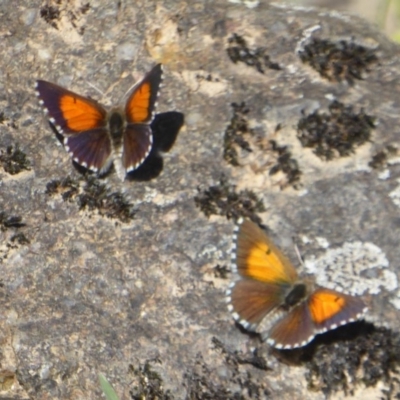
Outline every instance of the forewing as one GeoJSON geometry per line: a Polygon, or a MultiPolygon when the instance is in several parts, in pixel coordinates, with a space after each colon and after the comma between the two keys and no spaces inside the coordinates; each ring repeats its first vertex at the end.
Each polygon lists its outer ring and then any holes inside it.
{"type": "Polygon", "coordinates": [[[86,98],[57,85],[43,80],[38,80],[36,84],[36,91],[41,104],[45,109],[50,117],[50,121],[54,124],[60,134],[78,134],[84,131],[91,130],[98,128],[104,127],[106,123],[106,112],[101,105],[93,100],[86,98]]]}
{"type": "Polygon", "coordinates": [[[161,64],[157,64],[141,81],[136,84],[126,104],[125,110],[128,123],[149,124],[153,118],[155,108],[160,86],[162,79],[162,68],[161,64]]]}
{"type": "Polygon", "coordinates": [[[226,296],[228,307],[234,318],[245,328],[251,330],[256,331],[259,324],[280,305],[283,301],[285,291],[279,286],[247,279],[240,279],[232,284],[232,285],[227,291],[226,296]]]}
{"type": "Polygon", "coordinates": [[[233,269],[241,276],[255,279],[266,283],[277,284],[293,284],[297,279],[297,274],[291,263],[272,242],[261,228],[250,220],[244,220],[239,224],[238,229],[234,239],[235,243],[233,254],[233,269]]]}

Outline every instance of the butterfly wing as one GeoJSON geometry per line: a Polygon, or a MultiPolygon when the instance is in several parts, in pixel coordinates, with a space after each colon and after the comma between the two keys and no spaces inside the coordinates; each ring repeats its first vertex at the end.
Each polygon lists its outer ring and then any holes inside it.
{"type": "Polygon", "coordinates": [[[290,310],[286,316],[281,319],[266,333],[265,338],[269,344],[277,348],[284,349],[289,349],[304,346],[310,342],[317,334],[325,332],[354,321],[360,319],[367,309],[363,301],[359,298],[332,290],[323,288],[319,288],[310,295],[307,300],[290,310]]]}
{"type": "Polygon", "coordinates": [[[152,133],[150,125],[142,124],[132,124],[127,126],[124,133],[122,160],[123,166],[127,173],[128,173],[140,166],[147,157],[150,152],[152,144],[152,133]]]}
{"type": "Polygon", "coordinates": [[[317,332],[315,330],[315,326],[311,318],[306,302],[303,302],[295,307],[279,320],[275,323],[273,327],[265,331],[262,336],[264,340],[266,340],[269,345],[279,349],[290,349],[304,346],[312,340],[317,332]]]}
{"type": "Polygon", "coordinates": [[[95,172],[103,173],[108,170],[112,162],[111,151],[111,143],[106,131],[102,129],[93,130],[82,132],[78,135],[68,136],[70,137],[64,137],[63,142],[64,146],[76,163],[95,172]]]}
{"type": "Polygon", "coordinates": [[[128,124],[150,124],[152,121],[160,86],[162,79],[162,68],[161,64],[157,64],[143,79],[134,86],[133,90],[128,99],[125,109],[128,124]]]}
{"type": "Polygon", "coordinates": [[[106,112],[103,107],[93,100],[86,98],[55,84],[42,80],[38,80],[36,84],[36,91],[41,104],[46,110],[49,115],[50,120],[61,134],[78,134],[83,131],[90,130],[106,126],[106,112]]]}
{"type": "Polygon", "coordinates": [[[69,153],[76,162],[84,167],[94,171],[103,171],[107,169],[110,164],[111,146],[106,127],[106,112],[103,107],[93,100],[86,98],[64,88],[46,81],[38,80],[36,86],[37,94],[41,104],[45,109],[50,117],[49,119],[59,133],[63,135],[64,139],[63,143],[69,153]]]}
{"type": "Polygon", "coordinates": [[[227,291],[227,297],[228,307],[237,321],[247,329],[262,331],[269,330],[275,321],[282,317],[283,311],[280,307],[285,301],[285,296],[297,279],[297,274],[291,263],[279,250],[259,227],[249,220],[240,220],[234,240],[233,264],[232,268],[236,275],[236,280],[227,291]]]}
{"type": "Polygon", "coordinates": [[[227,298],[228,308],[235,320],[241,324],[245,328],[252,331],[257,331],[258,326],[262,322],[263,327],[261,331],[267,330],[280,315],[278,308],[284,300],[284,291],[280,286],[248,279],[240,279],[231,286],[227,292],[227,298]]]}
{"type": "Polygon", "coordinates": [[[273,284],[293,284],[297,279],[297,273],[290,261],[281,252],[268,237],[265,232],[250,220],[239,221],[236,236],[236,243],[233,256],[233,270],[243,277],[251,278],[263,282],[273,284]]]}
{"type": "Polygon", "coordinates": [[[361,298],[345,294],[332,290],[324,288],[319,288],[309,296],[308,303],[308,307],[310,312],[310,316],[315,326],[316,331],[319,333],[325,332],[359,319],[366,313],[367,308],[361,298]]]}
{"type": "Polygon", "coordinates": [[[162,67],[159,63],[135,86],[126,104],[125,110],[127,121],[127,126],[124,133],[122,161],[123,167],[128,173],[132,171],[141,165],[151,151],[152,143],[152,133],[150,124],[153,118],[157,99],[162,78],[162,67]]]}

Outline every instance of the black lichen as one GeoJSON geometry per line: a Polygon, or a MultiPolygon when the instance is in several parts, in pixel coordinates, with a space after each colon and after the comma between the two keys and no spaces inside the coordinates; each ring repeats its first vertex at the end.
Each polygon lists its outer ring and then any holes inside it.
{"type": "Polygon", "coordinates": [[[63,200],[66,201],[73,199],[79,191],[79,183],[69,176],[65,178],[60,180],[53,180],[47,183],[45,194],[51,195],[60,194],[63,200]]]}
{"type": "Polygon", "coordinates": [[[223,279],[227,279],[229,274],[230,270],[227,266],[218,264],[214,267],[214,276],[217,278],[223,279]]]}
{"type": "Polygon", "coordinates": [[[336,100],[329,105],[329,114],[319,114],[317,111],[300,119],[297,128],[298,131],[297,136],[303,147],[313,148],[316,155],[322,159],[327,160],[331,160],[337,156],[348,156],[354,152],[356,147],[360,146],[370,140],[371,131],[375,126],[375,117],[365,114],[363,110],[358,113],[353,112],[352,106],[346,106],[336,100]]]}
{"type": "Polygon", "coordinates": [[[228,40],[228,44],[227,53],[232,62],[235,63],[242,62],[249,66],[253,67],[260,73],[264,74],[266,68],[276,70],[280,70],[281,68],[278,63],[271,61],[266,48],[260,47],[253,49],[249,49],[246,40],[241,36],[234,33],[228,40]]]}
{"type": "Polygon", "coordinates": [[[235,352],[228,350],[220,340],[214,337],[212,341],[215,350],[218,351],[223,358],[225,366],[229,371],[229,389],[226,385],[224,381],[219,382],[217,375],[210,370],[208,366],[204,363],[203,358],[200,353],[196,357],[196,362],[193,368],[189,372],[184,375],[185,381],[184,385],[187,387],[187,399],[196,400],[236,400],[270,398],[271,392],[263,381],[261,384],[254,380],[249,372],[244,372],[240,369],[240,365],[245,364],[249,364],[264,371],[269,369],[266,365],[266,360],[256,354],[244,355],[240,352],[235,352]]]}
{"type": "Polygon", "coordinates": [[[391,156],[393,156],[397,155],[398,151],[398,150],[395,146],[389,145],[387,147],[379,151],[375,154],[373,155],[371,160],[368,164],[371,168],[381,170],[387,167],[388,160],[389,160],[391,156]]]}
{"type": "Polygon", "coordinates": [[[128,202],[123,194],[119,192],[112,192],[103,184],[96,179],[90,176],[87,180],[83,188],[83,192],[77,196],[77,201],[80,209],[87,208],[90,210],[97,209],[101,215],[110,218],[118,219],[122,222],[127,222],[131,221],[136,213],[136,211],[133,207],[133,205],[128,202]]]}
{"type": "Polygon", "coordinates": [[[89,10],[90,8],[90,4],[89,2],[85,4],[80,7],[80,11],[82,14],[86,14],[89,10]]]}
{"type": "Polygon", "coordinates": [[[248,142],[245,138],[246,135],[252,135],[254,134],[253,130],[249,128],[247,117],[249,110],[243,101],[241,104],[232,103],[233,115],[229,124],[225,131],[224,138],[224,151],[223,156],[226,161],[233,166],[239,166],[237,146],[246,151],[250,152],[252,151],[248,142]]]}
{"type": "Polygon", "coordinates": [[[331,81],[339,82],[345,80],[351,85],[354,84],[355,79],[362,80],[364,72],[369,72],[370,66],[378,61],[375,49],[369,49],[356,43],[343,40],[334,42],[317,38],[313,38],[310,43],[305,46],[303,51],[299,52],[299,56],[303,62],[308,64],[318,72],[323,77],[331,81]]]}
{"type": "Polygon", "coordinates": [[[87,176],[82,187],[77,181],[68,177],[62,180],[51,180],[46,186],[46,194],[50,195],[61,194],[63,200],[76,203],[80,209],[87,209],[90,211],[97,210],[100,215],[113,219],[117,219],[125,223],[131,221],[136,213],[136,211],[131,203],[129,203],[123,194],[119,192],[113,192],[104,184],[92,176],[87,176]]]}
{"type": "Polygon", "coordinates": [[[249,353],[251,354],[244,354],[240,351],[232,351],[226,348],[226,347],[218,338],[214,337],[211,339],[215,349],[219,350],[224,356],[227,364],[250,365],[256,368],[265,371],[271,370],[270,369],[267,364],[266,358],[259,354],[259,350],[256,348],[249,353]]]}
{"type": "Polygon", "coordinates": [[[83,15],[87,13],[91,8],[89,1],[73,11],[74,6],[73,3],[68,0],[56,0],[54,5],[47,4],[41,7],[40,11],[40,15],[45,21],[47,23],[55,29],[59,29],[58,22],[64,17],[66,17],[71,25],[77,30],[79,34],[83,34],[85,30],[84,26],[78,27],[79,18],[79,14],[83,15]]]}
{"type": "Polygon", "coordinates": [[[279,172],[282,172],[286,175],[287,179],[286,185],[291,185],[295,187],[300,180],[301,172],[298,163],[292,156],[287,146],[280,146],[273,140],[271,140],[270,143],[274,152],[277,153],[278,157],[276,164],[273,165],[269,171],[269,175],[273,175],[279,172]]]}
{"type": "Polygon", "coordinates": [[[363,384],[367,387],[375,386],[379,382],[384,382],[386,387],[392,388],[383,392],[384,398],[399,398],[400,391],[388,393],[394,389],[400,363],[400,334],[385,328],[376,328],[369,324],[360,322],[359,326],[362,330],[359,335],[351,340],[345,340],[327,345],[317,347],[312,359],[306,363],[307,372],[306,377],[310,389],[321,391],[328,397],[339,390],[351,395],[356,385],[363,384]]]}
{"type": "Polygon", "coordinates": [[[15,175],[19,173],[24,170],[30,170],[30,164],[25,153],[20,150],[18,146],[13,147],[15,146],[9,145],[4,152],[4,150],[0,150],[0,162],[4,170],[11,175],[15,175]]]}
{"type": "Polygon", "coordinates": [[[26,224],[22,222],[22,217],[20,216],[13,215],[9,215],[5,212],[4,211],[0,211],[0,229],[1,231],[5,231],[11,228],[20,228],[25,226],[26,224]]]}
{"type": "MultiPolygon", "coordinates": [[[[4,211],[0,211],[0,231],[4,232],[8,230],[14,230],[22,228],[27,225],[22,221],[22,217],[17,215],[11,215],[4,211]]],[[[20,247],[17,245],[25,245],[30,243],[29,239],[25,235],[24,233],[19,231],[11,236],[5,243],[6,248],[10,249],[14,249],[20,247]]],[[[8,251],[0,253],[0,262],[7,258],[9,252],[8,251]]]]}
{"type": "Polygon", "coordinates": [[[154,360],[147,360],[143,366],[134,367],[131,363],[129,366],[129,370],[134,376],[137,383],[129,392],[132,400],[140,400],[144,399],[149,400],[173,400],[173,397],[169,390],[164,391],[162,379],[158,373],[152,369],[152,363],[162,364],[160,360],[156,359],[154,360]]]}
{"type": "Polygon", "coordinates": [[[30,242],[28,238],[21,232],[19,232],[11,237],[10,240],[12,243],[16,243],[22,245],[29,244],[30,242]]]}
{"type": "Polygon", "coordinates": [[[220,180],[219,184],[212,186],[207,189],[203,190],[198,189],[199,194],[194,199],[197,207],[208,217],[212,215],[220,215],[228,217],[226,218],[236,220],[240,217],[248,218],[257,223],[261,223],[261,220],[256,213],[266,211],[262,201],[257,196],[255,193],[249,190],[244,190],[238,193],[235,192],[235,187],[229,184],[225,176],[222,176],[220,180]]]}
{"type": "Polygon", "coordinates": [[[58,7],[47,5],[44,6],[40,8],[40,15],[45,21],[47,23],[51,26],[56,29],[58,29],[58,25],[57,25],[56,21],[60,19],[60,10],[58,7]]]}

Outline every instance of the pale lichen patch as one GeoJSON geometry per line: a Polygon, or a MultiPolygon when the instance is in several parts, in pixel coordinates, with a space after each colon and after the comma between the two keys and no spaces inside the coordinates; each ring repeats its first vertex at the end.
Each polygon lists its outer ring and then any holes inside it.
{"type": "Polygon", "coordinates": [[[317,284],[322,286],[327,287],[355,295],[370,294],[378,294],[383,290],[392,291],[398,288],[398,283],[396,274],[388,268],[389,264],[385,254],[379,247],[372,243],[356,241],[354,242],[346,242],[342,247],[327,250],[325,254],[317,258],[313,257],[305,260],[304,268],[307,273],[315,274],[317,284]]]}

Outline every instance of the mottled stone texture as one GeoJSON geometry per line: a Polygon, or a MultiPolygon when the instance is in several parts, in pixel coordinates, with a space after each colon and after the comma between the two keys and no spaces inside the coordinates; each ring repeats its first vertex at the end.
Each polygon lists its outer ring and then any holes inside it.
{"type": "MultiPolygon", "coordinates": [[[[327,247],[341,247],[347,242],[373,243],[387,257],[392,286],[383,279],[379,294],[368,293],[368,279],[381,279],[382,270],[366,268],[360,278],[373,320],[390,324],[385,341],[371,340],[363,346],[370,351],[397,346],[395,332],[399,328],[397,288],[400,254],[398,179],[400,175],[398,147],[400,100],[398,47],[366,23],[354,17],[261,4],[254,9],[222,0],[121,0],[55,1],[7,0],[0,3],[0,226],[1,307],[0,320],[0,392],[3,399],[101,399],[97,375],[100,371],[110,380],[122,399],[226,399],[230,398],[321,399],[329,392],[343,399],[343,392],[378,398],[382,390],[364,388],[376,382],[364,378],[365,357],[339,378],[340,385],[314,375],[313,389],[308,389],[312,357],[339,357],[341,342],[331,338],[320,346],[333,346],[323,354],[314,350],[294,356],[271,351],[266,345],[236,327],[226,309],[224,293],[229,283],[229,251],[234,218],[245,214],[262,221],[295,263],[295,242],[305,259],[323,255],[327,247]],[[170,151],[162,154],[163,168],[149,180],[121,181],[112,172],[99,188],[96,182],[85,182],[43,118],[34,91],[35,79],[46,79],[107,104],[117,104],[129,87],[158,61],[164,64],[165,74],[157,112],[183,112],[186,121],[170,151]],[[110,200],[125,211],[124,218],[109,212],[110,200]]],[[[384,356],[373,364],[384,370],[384,356]]],[[[349,338],[352,347],[360,337],[349,338]]],[[[371,334],[357,325],[362,335],[371,334]]],[[[347,369],[344,362],[335,371],[347,369]]]]}

